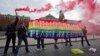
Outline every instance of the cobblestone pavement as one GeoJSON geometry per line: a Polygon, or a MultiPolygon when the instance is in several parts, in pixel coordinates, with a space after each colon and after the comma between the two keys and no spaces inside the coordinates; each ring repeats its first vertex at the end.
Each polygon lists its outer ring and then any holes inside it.
{"type": "MultiPolygon", "coordinates": [[[[98,40],[90,40],[91,46],[90,47],[88,46],[87,46],[86,42],[83,48],[80,42],[72,42],[73,46],[68,46],[70,45],[66,46],[64,45],[66,44],[62,43],[58,44],[59,49],[55,49],[53,44],[47,45],[45,45],[45,48],[47,49],[38,51],[37,50],[36,46],[29,46],[29,48],[30,52],[28,53],[26,53],[24,47],[21,47],[19,50],[18,56],[100,56],[100,39],[96,39],[98,40]],[[73,48],[78,48],[84,51],[85,53],[82,55],[75,55],[70,52],[70,50],[73,48]],[[89,48],[91,47],[95,48],[98,50],[94,53],[89,51],[89,48]]],[[[12,52],[12,48],[9,48],[7,55],[8,56],[14,56],[12,52]]],[[[3,54],[4,48],[2,48],[4,47],[0,48],[0,56],[4,55],[3,54]]]]}
{"type": "MultiPolygon", "coordinates": [[[[6,36],[0,36],[0,47],[4,47],[6,42],[6,36]]],[[[27,40],[28,38],[28,44],[31,45],[36,44],[38,42],[33,38],[29,38],[28,36],[27,40]]],[[[54,39],[45,39],[44,42],[47,43],[54,43],[54,39]]],[[[100,36],[94,36],[96,37],[90,36],[88,36],[88,39],[100,39],[100,36]]],[[[71,41],[77,41],[81,39],[82,38],[72,38],[71,41]]],[[[63,39],[59,39],[58,42],[65,42],[65,40],[63,39]]],[[[16,46],[18,44],[18,40],[16,36],[16,46]]],[[[12,42],[10,42],[10,46],[12,46],[12,42]]],[[[22,45],[24,45],[24,42],[22,42],[22,45]]]]}

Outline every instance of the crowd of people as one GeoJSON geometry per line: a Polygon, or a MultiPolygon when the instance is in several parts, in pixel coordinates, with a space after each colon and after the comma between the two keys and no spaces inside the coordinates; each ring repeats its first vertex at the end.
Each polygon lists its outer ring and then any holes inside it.
{"type": "MultiPolygon", "coordinates": [[[[7,54],[8,48],[9,48],[9,44],[11,41],[12,40],[13,47],[12,48],[12,52],[16,55],[17,55],[22,42],[23,40],[25,44],[25,49],[28,54],[29,51],[28,46],[27,35],[28,34],[26,34],[28,29],[27,28],[24,23],[25,22],[20,23],[20,26],[17,28],[16,27],[18,23],[18,21],[19,21],[17,12],[15,9],[16,16],[16,20],[11,22],[12,23],[7,26],[6,35],[7,36],[6,40],[7,38],[6,43],[4,51],[4,56],[8,55],[7,54]],[[18,44],[15,48],[16,36],[16,34],[17,36],[18,38],[18,44]],[[17,35],[15,31],[17,30],[17,35]]],[[[35,38],[37,41],[37,49],[38,51],[41,50],[41,47],[44,51],[45,47],[44,40],[43,38],[35,38]]],[[[89,46],[90,46],[89,42],[88,42],[87,38],[86,34],[87,36],[86,32],[87,34],[86,28],[81,29],[83,30],[84,36],[86,41],[89,46]]],[[[64,40],[66,41],[65,44],[67,46],[68,41],[71,47],[72,46],[70,36],[69,38],[64,40]]],[[[58,49],[57,42],[58,42],[58,38],[54,38],[55,44],[54,42],[54,46],[57,50],[58,49]]],[[[84,42],[83,38],[84,39],[82,36],[82,41],[81,42],[83,46],[83,40],[84,42]]]]}

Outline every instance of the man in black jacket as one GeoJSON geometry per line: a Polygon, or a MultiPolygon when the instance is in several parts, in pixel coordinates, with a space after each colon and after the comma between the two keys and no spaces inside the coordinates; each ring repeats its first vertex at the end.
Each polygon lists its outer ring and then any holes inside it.
{"type": "Polygon", "coordinates": [[[9,44],[12,38],[13,49],[12,50],[13,54],[15,51],[15,46],[16,36],[16,32],[15,34],[16,30],[16,26],[18,22],[18,16],[16,11],[15,10],[16,15],[16,19],[14,23],[13,20],[10,25],[7,26],[6,34],[7,38],[5,48],[4,52],[4,56],[6,56],[9,46],[9,44]]]}

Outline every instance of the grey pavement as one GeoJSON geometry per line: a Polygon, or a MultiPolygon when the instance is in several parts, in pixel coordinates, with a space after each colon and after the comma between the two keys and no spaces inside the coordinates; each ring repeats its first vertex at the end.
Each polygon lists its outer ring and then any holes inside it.
{"type": "MultiPolygon", "coordinates": [[[[80,41],[76,42],[72,42],[73,46],[68,46],[70,45],[66,46],[65,47],[65,43],[62,43],[58,44],[59,49],[55,49],[53,44],[47,45],[45,45],[46,50],[45,48],[45,50],[37,51],[36,48],[37,50],[36,46],[29,46],[29,48],[30,52],[28,53],[26,53],[24,47],[21,47],[19,50],[18,56],[100,56],[100,39],[95,39],[97,40],[89,40],[91,45],[92,46],[87,46],[86,42],[85,44],[82,48],[81,42],[80,44],[80,41]],[[70,50],[73,48],[78,48],[84,51],[85,53],[82,55],[76,55],[72,54],[70,50]],[[94,54],[94,52],[90,52],[89,49],[91,47],[98,49],[97,50],[94,54]]],[[[9,48],[7,55],[8,56],[14,56],[12,52],[12,48],[9,48]]],[[[4,48],[0,48],[0,56],[4,55],[3,54],[4,48]]]]}
{"type": "MultiPolygon", "coordinates": [[[[4,47],[6,42],[6,36],[0,36],[0,47],[4,47]]],[[[28,44],[31,45],[36,45],[37,43],[37,41],[33,38],[29,38],[28,36],[27,40],[28,38],[28,44]]],[[[54,43],[54,40],[52,39],[46,39],[43,41],[47,44],[54,43]]],[[[95,38],[92,36],[88,36],[88,39],[99,39],[100,37],[100,36],[95,36],[95,38]]],[[[71,41],[77,41],[81,39],[79,38],[75,38],[71,39],[71,41]]],[[[58,42],[65,42],[65,40],[63,39],[59,39],[58,42]]],[[[16,46],[18,42],[17,36],[16,39],[16,46]]],[[[12,42],[10,42],[10,46],[12,46],[12,42]]],[[[24,42],[22,42],[22,45],[24,45],[24,42]]]]}
{"type": "MultiPolygon", "coordinates": [[[[6,42],[6,37],[3,32],[3,34],[2,34],[1,32],[0,37],[0,47],[4,47],[6,42]]],[[[31,45],[36,45],[37,42],[36,41],[34,38],[29,38],[28,36],[27,40],[28,38],[28,44],[31,45]]],[[[88,35],[88,39],[100,39],[100,36],[96,36],[88,35]]],[[[43,41],[47,44],[50,43],[54,43],[54,40],[52,39],[45,39],[45,41],[43,41]]],[[[71,41],[78,41],[82,39],[79,38],[75,38],[71,39],[71,41]]],[[[65,40],[63,39],[59,39],[58,42],[65,42],[65,40]]],[[[16,46],[18,42],[17,36],[16,39],[16,46]]],[[[10,46],[12,46],[12,42],[10,42],[10,46]]],[[[24,45],[23,41],[22,44],[23,45],[24,45]]]]}
{"type": "MultiPolygon", "coordinates": [[[[59,39],[59,40],[58,43],[59,41],[58,45],[59,49],[55,49],[54,46],[54,40],[52,39],[45,39],[45,44],[48,44],[44,46],[46,46],[46,49],[45,50],[37,51],[36,48],[37,50],[36,45],[36,40],[33,38],[28,38],[29,50],[31,51],[28,53],[26,53],[24,49],[24,44],[22,41],[22,45],[20,49],[19,50],[18,56],[100,56],[100,43],[99,45],[100,41],[100,36],[89,36],[88,34],[88,39],[93,39],[88,41],[92,44],[91,45],[90,47],[86,45],[88,44],[85,43],[85,45],[83,48],[82,46],[80,42],[81,41],[77,41],[81,39],[80,38],[78,39],[73,39],[71,40],[75,42],[72,42],[72,45],[74,46],[65,46],[65,42],[64,44],[65,40],[63,39],[59,39]],[[83,55],[74,55],[69,51],[73,48],[79,48],[85,52],[85,54],[83,55]],[[93,47],[97,49],[98,50],[94,53],[89,51],[89,48],[92,47],[93,47]]],[[[0,56],[4,55],[3,54],[4,48],[6,41],[6,36],[2,35],[0,35],[0,56]]],[[[11,49],[12,43],[10,43],[10,46],[8,51],[7,56],[14,56],[12,52],[12,47],[11,49]]],[[[16,41],[16,46],[18,42],[18,38],[16,41]]]]}

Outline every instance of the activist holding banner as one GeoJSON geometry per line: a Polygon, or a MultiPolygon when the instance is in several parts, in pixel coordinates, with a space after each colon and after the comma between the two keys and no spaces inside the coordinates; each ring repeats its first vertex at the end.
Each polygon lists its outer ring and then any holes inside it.
{"type": "Polygon", "coordinates": [[[16,26],[18,22],[18,16],[16,11],[15,9],[16,16],[16,20],[14,22],[12,19],[11,24],[8,25],[6,31],[5,35],[7,36],[6,44],[5,47],[4,52],[4,56],[6,56],[8,49],[10,41],[12,40],[13,47],[12,51],[14,54],[15,50],[15,46],[16,38],[16,32],[15,34],[16,30],[16,26]]]}
{"type": "MultiPolygon", "coordinates": [[[[64,15],[63,11],[61,9],[59,12],[59,21],[63,21],[65,16],[64,15]]],[[[68,38],[63,38],[65,39],[65,43],[66,47],[68,43],[68,39],[69,39],[70,46],[72,46],[71,41],[71,39],[69,35],[68,38]]],[[[54,42],[54,46],[57,50],[58,49],[57,42],[58,42],[58,38],[54,38],[55,44],[54,42]]],[[[69,34],[70,34],[70,33],[69,32],[69,34]]]]}
{"type": "MultiPolygon", "coordinates": [[[[64,19],[64,15],[61,9],[59,12],[59,21],[63,20],[64,19]]],[[[58,49],[57,42],[58,42],[58,38],[54,38],[55,43],[54,46],[57,50],[58,49]]]]}
{"type": "Polygon", "coordinates": [[[44,39],[43,37],[44,37],[44,33],[40,32],[37,29],[35,33],[36,33],[36,36],[33,36],[35,40],[37,40],[37,51],[40,51],[40,50],[45,50],[44,39]],[[40,36],[38,36],[39,34],[40,36]],[[41,36],[41,37],[40,37],[41,36]],[[35,37],[36,37],[36,38],[35,37]],[[39,38],[38,38],[39,37],[39,38]],[[41,38],[42,37],[42,38],[41,38]],[[42,48],[42,49],[41,49],[42,48]]]}
{"type": "Polygon", "coordinates": [[[40,50],[41,46],[43,51],[44,49],[45,51],[44,40],[43,38],[42,38],[36,38],[37,42],[37,51],[40,51],[41,49],[40,50]]]}

